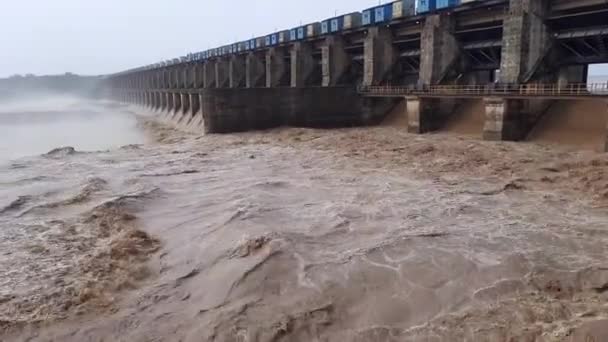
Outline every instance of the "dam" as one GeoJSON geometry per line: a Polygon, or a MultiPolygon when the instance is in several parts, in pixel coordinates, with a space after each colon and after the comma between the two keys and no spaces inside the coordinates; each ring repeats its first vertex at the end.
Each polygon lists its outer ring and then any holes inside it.
{"type": "Polygon", "coordinates": [[[608,83],[588,83],[589,65],[608,62],[608,25],[608,4],[602,0],[542,0],[538,1],[496,0],[458,2],[442,8],[438,5],[428,9],[420,1],[404,0],[271,34],[107,76],[105,96],[123,102],[137,104],[162,114],[165,119],[182,127],[207,133],[223,133],[280,126],[327,127],[378,124],[395,108],[400,107],[409,132],[424,133],[449,128],[449,123],[473,102],[482,110],[482,125],[477,125],[478,135],[487,140],[519,141],[538,136],[536,125],[550,115],[556,103],[575,101],[583,108],[593,108],[594,121],[603,127],[601,137],[588,137],[595,149],[607,150],[608,112],[608,83]]]}

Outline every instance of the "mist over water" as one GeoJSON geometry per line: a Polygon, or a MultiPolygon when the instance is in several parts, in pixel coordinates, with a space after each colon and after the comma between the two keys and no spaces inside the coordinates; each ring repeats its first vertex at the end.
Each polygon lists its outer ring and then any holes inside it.
{"type": "Polygon", "coordinates": [[[117,107],[107,104],[77,97],[49,95],[35,98],[11,100],[0,102],[0,164],[22,157],[42,154],[59,147],[70,146],[79,151],[95,151],[111,149],[130,144],[144,143],[144,136],[142,132],[137,126],[137,121],[134,115],[124,112],[117,107]]]}

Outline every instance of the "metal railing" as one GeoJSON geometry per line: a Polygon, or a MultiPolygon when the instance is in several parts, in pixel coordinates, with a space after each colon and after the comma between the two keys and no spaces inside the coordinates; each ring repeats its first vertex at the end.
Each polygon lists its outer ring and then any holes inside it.
{"type": "Polygon", "coordinates": [[[371,96],[429,96],[440,97],[444,96],[463,97],[488,97],[492,96],[507,97],[608,97],[608,82],[602,83],[552,84],[537,83],[521,84],[499,84],[477,85],[422,85],[400,86],[385,85],[377,86],[361,86],[357,89],[361,94],[371,96]]]}

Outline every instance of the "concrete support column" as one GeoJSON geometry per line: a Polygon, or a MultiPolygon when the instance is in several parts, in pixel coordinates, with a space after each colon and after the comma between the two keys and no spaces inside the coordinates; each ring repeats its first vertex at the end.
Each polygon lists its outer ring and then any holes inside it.
{"type": "Polygon", "coordinates": [[[174,94],[170,92],[166,93],[166,100],[167,104],[166,111],[170,116],[175,110],[174,99],[174,94]]]}
{"type": "Polygon", "coordinates": [[[408,121],[408,132],[419,134],[430,132],[439,129],[446,121],[451,112],[452,104],[437,98],[425,98],[410,96],[412,97],[406,97],[406,106],[408,121]]]}
{"type": "Polygon", "coordinates": [[[539,77],[534,77],[542,63],[543,59],[547,56],[553,43],[550,30],[545,24],[545,19],[550,11],[550,0],[510,0],[509,11],[503,22],[503,34],[500,83],[525,83],[539,77]]]}
{"type": "Polygon", "coordinates": [[[190,94],[184,93],[182,93],[181,96],[181,104],[182,108],[181,109],[182,113],[186,114],[189,113],[190,107],[190,94]]]}
{"type": "Polygon", "coordinates": [[[442,15],[431,15],[426,18],[422,31],[421,42],[420,72],[419,79],[419,83],[425,85],[439,84],[443,81],[446,75],[450,70],[454,70],[459,57],[459,48],[457,40],[453,35],[455,22],[454,16],[442,15]]]}
{"type": "Polygon", "coordinates": [[[216,87],[219,88],[223,88],[227,86],[229,82],[229,64],[226,60],[222,59],[218,59],[215,63],[215,73],[216,87]]]}
{"type": "Polygon", "coordinates": [[[143,106],[146,108],[150,108],[151,106],[151,93],[149,91],[145,91],[144,94],[144,101],[143,106]]]}
{"type": "Polygon", "coordinates": [[[265,67],[263,62],[255,53],[251,52],[246,56],[246,68],[245,72],[246,76],[246,87],[249,88],[262,87],[265,83],[265,67]]]}
{"type": "Polygon", "coordinates": [[[158,110],[160,112],[162,112],[166,110],[166,97],[164,93],[160,92],[158,94],[157,92],[158,110]]]}
{"type": "Polygon", "coordinates": [[[179,93],[173,93],[173,112],[175,113],[179,113],[181,110],[182,105],[181,100],[181,94],[179,93]]]}
{"type": "Polygon", "coordinates": [[[192,68],[193,78],[193,88],[198,89],[204,87],[204,83],[203,70],[202,65],[199,63],[195,63],[192,68]]]}
{"type": "Polygon", "coordinates": [[[197,94],[190,94],[190,112],[192,116],[196,115],[196,113],[198,113],[201,107],[199,106],[201,105],[200,100],[200,94],[196,93],[197,94]]]}
{"type": "Polygon", "coordinates": [[[183,65],[179,65],[181,66],[178,66],[175,74],[176,76],[176,88],[179,89],[185,89],[187,83],[186,79],[187,73],[187,66],[183,65]]]}
{"type": "Polygon", "coordinates": [[[188,64],[184,69],[184,79],[185,83],[184,87],[187,89],[191,89],[195,87],[195,77],[196,79],[195,65],[193,62],[192,64],[188,64]]]}
{"type": "Polygon", "coordinates": [[[340,83],[343,76],[347,71],[350,65],[351,60],[345,49],[344,40],[338,36],[327,37],[322,48],[322,86],[326,87],[331,86],[335,86],[340,83]]]}
{"type": "Polygon", "coordinates": [[[273,47],[266,50],[266,87],[276,87],[280,86],[284,77],[286,73],[285,52],[282,48],[273,47]]]}
{"type": "Polygon", "coordinates": [[[159,87],[159,74],[160,74],[158,70],[154,70],[151,74],[151,83],[150,87],[153,89],[158,89],[159,87]]]}
{"type": "Polygon", "coordinates": [[[194,126],[199,132],[206,132],[205,117],[205,113],[203,103],[203,94],[199,94],[199,101],[200,107],[198,111],[199,112],[194,113],[195,117],[194,123],[190,126],[194,126]]]}
{"type": "Polygon", "coordinates": [[[171,89],[173,85],[173,79],[172,70],[173,69],[169,68],[165,71],[164,77],[165,87],[165,89],[171,89]]]}
{"type": "Polygon", "coordinates": [[[153,108],[154,107],[153,102],[154,104],[153,92],[149,91],[145,91],[146,95],[145,107],[149,110],[153,108]]]}
{"type": "Polygon", "coordinates": [[[290,50],[291,60],[291,82],[290,80],[291,87],[302,87],[306,86],[311,75],[314,70],[315,64],[314,66],[315,61],[312,55],[312,49],[309,43],[297,42],[292,45],[290,50]]]}
{"type": "Polygon", "coordinates": [[[151,93],[152,97],[151,109],[155,111],[156,111],[160,108],[159,93],[155,91],[151,93]]]}
{"type": "Polygon", "coordinates": [[[363,85],[377,85],[386,79],[396,61],[396,53],[392,43],[393,42],[392,33],[388,28],[382,27],[372,27],[368,29],[364,42],[364,68],[363,85]]]}
{"type": "Polygon", "coordinates": [[[150,87],[150,83],[149,85],[150,79],[150,73],[149,71],[142,73],[142,89],[144,90],[148,90],[150,87]]]}
{"type": "Polygon", "coordinates": [[[524,100],[497,98],[485,98],[485,121],[483,135],[484,140],[500,141],[504,140],[511,141],[516,141],[524,139],[529,128],[527,124],[526,115],[524,112],[524,100]]]}
{"type": "Polygon", "coordinates": [[[229,88],[237,88],[245,86],[245,78],[246,60],[245,56],[241,55],[232,55],[229,64],[229,88]]]}
{"type": "Polygon", "coordinates": [[[161,71],[160,80],[160,87],[158,87],[162,89],[166,89],[170,88],[170,70],[169,70],[166,68],[165,68],[161,71]]]}
{"type": "Polygon", "coordinates": [[[177,88],[177,71],[175,67],[172,67],[168,69],[167,76],[168,89],[173,89],[177,88]]]}
{"type": "Polygon", "coordinates": [[[207,62],[203,64],[202,68],[203,78],[203,87],[206,88],[215,88],[216,86],[215,62],[216,61],[207,61],[207,62]]]}
{"type": "Polygon", "coordinates": [[[165,108],[166,104],[166,98],[162,92],[156,92],[156,96],[157,110],[158,112],[162,112],[165,108]]]}

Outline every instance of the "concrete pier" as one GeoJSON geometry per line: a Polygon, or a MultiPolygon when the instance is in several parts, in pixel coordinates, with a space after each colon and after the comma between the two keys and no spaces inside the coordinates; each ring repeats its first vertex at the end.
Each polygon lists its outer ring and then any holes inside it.
{"type": "Polygon", "coordinates": [[[215,63],[215,74],[216,88],[223,88],[228,86],[229,84],[229,64],[227,60],[223,59],[218,59],[215,63]]]}
{"type": "Polygon", "coordinates": [[[342,38],[338,36],[331,36],[326,38],[322,48],[322,86],[326,87],[338,85],[349,67],[351,62],[350,57],[346,51],[344,42],[342,38]]]}
{"type": "Polygon", "coordinates": [[[453,34],[455,21],[453,20],[453,16],[443,15],[433,15],[427,17],[422,31],[421,42],[421,53],[420,66],[419,83],[425,85],[432,85],[439,84],[443,82],[447,73],[454,68],[460,53],[459,45],[453,34]]]}
{"type": "Polygon", "coordinates": [[[293,45],[290,50],[291,60],[291,87],[303,87],[309,85],[308,81],[315,67],[315,62],[312,53],[312,49],[310,45],[311,44],[299,42],[293,45]]]}
{"type": "Polygon", "coordinates": [[[153,92],[152,93],[152,107],[151,109],[156,112],[159,111],[159,110],[161,106],[159,92],[155,91],[153,92]]]}
{"type": "Polygon", "coordinates": [[[182,93],[181,96],[181,110],[183,114],[185,114],[189,112],[190,108],[190,95],[186,93],[182,93]]]}
{"type": "Polygon", "coordinates": [[[266,81],[265,76],[265,63],[261,60],[256,53],[250,52],[246,57],[246,87],[249,88],[261,87],[264,86],[266,81]]]}
{"type": "Polygon", "coordinates": [[[550,0],[525,1],[521,0],[509,0],[509,11],[503,21],[502,55],[500,71],[500,83],[525,83],[542,76],[536,74],[544,59],[549,54],[553,41],[550,30],[545,23],[550,7],[550,0]]]}
{"type": "Polygon", "coordinates": [[[170,117],[173,115],[175,109],[174,104],[174,94],[170,92],[168,92],[165,94],[166,98],[166,115],[170,117]]]}
{"type": "Polygon", "coordinates": [[[153,99],[154,94],[153,92],[147,91],[145,94],[145,100],[144,107],[149,110],[150,110],[154,109],[155,105],[154,104],[154,97],[153,99]]]}
{"type": "MultiPolygon", "coordinates": [[[[558,73],[553,72],[549,73],[544,66],[550,62],[550,53],[552,52],[553,40],[550,29],[544,22],[549,13],[550,7],[550,0],[527,1],[517,0],[510,0],[508,13],[503,22],[502,54],[499,77],[500,83],[523,84],[533,81],[558,82],[558,73]]],[[[532,123],[536,122],[550,107],[553,101],[541,99],[524,100],[502,99],[486,99],[486,120],[483,137],[487,140],[523,140],[532,127],[532,123]]]]}
{"type": "Polygon", "coordinates": [[[195,79],[194,65],[192,64],[186,64],[182,71],[182,77],[183,83],[182,87],[187,89],[189,88],[193,88],[194,86],[194,77],[195,79]]]}
{"type": "Polygon", "coordinates": [[[166,112],[167,110],[167,97],[165,93],[161,92],[158,93],[159,108],[159,112],[162,113],[166,112]]]}
{"type": "Polygon", "coordinates": [[[199,63],[194,63],[192,66],[191,71],[193,74],[193,88],[200,88],[204,87],[203,64],[199,63]]]}
{"type": "Polygon", "coordinates": [[[189,94],[190,102],[190,113],[193,118],[198,112],[199,112],[201,107],[200,102],[200,94],[189,94]]]}
{"type": "Polygon", "coordinates": [[[484,140],[499,141],[503,140],[512,141],[516,141],[524,139],[528,130],[524,110],[524,104],[522,100],[498,98],[484,98],[485,106],[485,120],[483,132],[483,136],[484,140]]]}
{"type": "Polygon", "coordinates": [[[182,108],[181,99],[181,94],[179,93],[172,93],[173,97],[173,106],[171,116],[174,117],[181,113],[181,106],[182,108]]]}
{"type": "Polygon", "coordinates": [[[396,60],[396,52],[394,48],[392,35],[390,30],[384,27],[372,27],[367,31],[367,35],[364,40],[364,66],[363,85],[377,85],[386,80],[390,73],[396,60]]]}
{"type": "Polygon", "coordinates": [[[245,86],[245,80],[246,58],[242,55],[235,55],[230,58],[229,67],[229,88],[239,88],[245,86]]]}
{"type": "Polygon", "coordinates": [[[582,97],[597,97],[586,86],[589,63],[608,63],[608,35],[604,29],[602,0],[504,0],[468,2],[456,8],[435,11],[426,14],[389,18],[381,24],[359,25],[352,15],[343,17],[343,26],[320,32],[320,27],[308,25],[295,37],[289,38],[289,31],[280,32],[279,39],[265,43],[264,36],[234,45],[232,49],[213,49],[108,76],[106,93],[115,99],[167,113],[186,113],[187,125],[204,124],[208,132],[266,126],[250,122],[237,124],[238,120],[253,120],[257,116],[263,123],[276,107],[290,114],[281,124],[316,125],[325,120],[326,126],[353,121],[371,123],[362,113],[365,108],[374,108],[367,117],[376,119],[396,102],[405,101],[404,113],[408,118],[408,132],[423,133],[450,127],[459,113],[474,101],[476,113],[485,112],[483,134],[481,126],[482,114],[475,116],[477,131],[487,140],[525,140],[538,122],[544,122],[553,114],[555,101],[570,100],[582,97]],[[345,97],[361,108],[350,108],[358,119],[336,114],[337,108],[327,109],[342,101],[325,94],[345,97]],[[335,88],[358,89],[356,95],[335,88]],[[267,113],[253,99],[260,97],[267,113]],[[311,115],[317,109],[326,116],[311,115]],[[234,118],[222,120],[217,113],[234,118]],[[550,86],[537,93],[536,87],[550,86]],[[254,106],[256,115],[245,107],[254,106]],[[324,102],[325,107],[319,108],[317,102],[324,102]],[[323,88],[325,93],[311,89],[323,88]],[[234,96],[223,91],[234,91],[234,96]],[[302,101],[310,101],[306,107],[302,101]]]}
{"type": "Polygon", "coordinates": [[[286,53],[283,48],[279,48],[271,47],[266,52],[266,87],[270,88],[277,87],[281,86],[285,84],[284,80],[286,76],[287,66],[285,61],[286,53]]]}
{"type": "Polygon", "coordinates": [[[253,88],[262,87],[266,85],[266,68],[261,58],[254,52],[247,53],[247,56],[245,66],[245,87],[249,88],[253,88]]]}
{"type": "Polygon", "coordinates": [[[408,132],[420,134],[434,131],[439,129],[446,122],[447,118],[451,112],[451,108],[452,104],[439,98],[429,98],[413,97],[405,97],[408,122],[408,132]]]}
{"type": "Polygon", "coordinates": [[[216,86],[216,76],[215,61],[207,61],[209,62],[205,62],[202,68],[203,70],[203,87],[206,88],[215,88],[216,86]]]}

